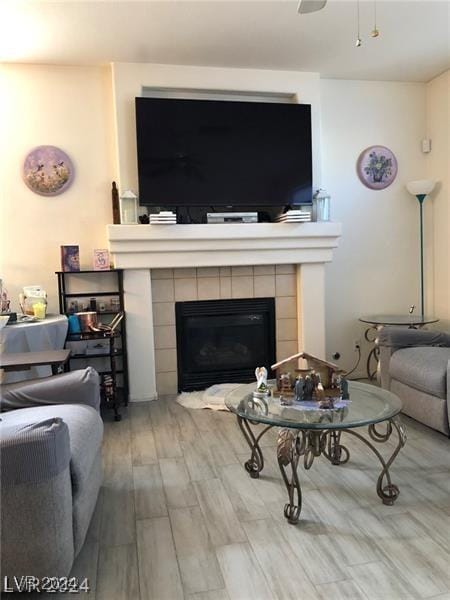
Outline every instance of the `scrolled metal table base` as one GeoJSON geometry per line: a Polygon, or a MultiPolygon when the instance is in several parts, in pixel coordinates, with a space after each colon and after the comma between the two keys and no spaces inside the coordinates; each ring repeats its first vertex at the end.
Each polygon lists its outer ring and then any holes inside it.
{"type": "MultiPolygon", "coordinates": [[[[366,369],[367,375],[369,380],[374,380],[376,377],[379,362],[380,350],[378,346],[374,345],[367,357],[366,365],[366,369]],[[375,365],[372,369],[372,362],[375,365]]],[[[376,325],[372,325],[366,329],[364,333],[365,340],[371,344],[375,344],[379,328],[380,327],[376,325]],[[372,332],[374,334],[372,338],[371,336],[372,332]]]]}
{"type": "MultiPolygon", "coordinates": [[[[332,465],[341,465],[347,463],[350,458],[350,453],[347,447],[341,443],[341,437],[343,433],[354,436],[371,449],[381,463],[382,469],[377,481],[376,490],[383,503],[387,505],[393,505],[400,493],[398,486],[392,483],[389,469],[399,452],[406,442],[406,429],[397,416],[385,422],[385,431],[380,431],[374,423],[368,427],[369,440],[353,428],[336,430],[296,430],[285,428],[279,430],[277,449],[277,457],[279,466],[288,494],[288,501],[284,508],[284,515],[290,524],[298,523],[302,506],[302,495],[300,482],[298,476],[298,465],[302,456],[305,470],[310,469],[316,457],[323,455],[332,465]],[[371,441],[379,444],[387,442],[390,438],[394,430],[397,434],[398,442],[391,456],[386,460],[371,441]]],[[[263,454],[259,444],[261,438],[273,425],[266,426],[257,437],[253,434],[248,420],[238,417],[238,423],[251,450],[251,457],[245,464],[245,468],[252,478],[258,478],[260,473],[264,466],[263,454]]]]}
{"type": "MultiPolygon", "coordinates": [[[[251,421],[242,418],[238,416],[237,418],[239,426],[251,450],[251,454],[250,458],[244,465],[246,470],[252,478],[259,478],[259,474],[264,467],[264,459],[262,451],[259,445],[259,442],[262,437],[268,430],[272,428],[272,425],[266,426],[256,438],[250,426],[251,421]]],[[[259,423],[253,423],[256,425],[259,423]]]]}
{"type": "Polygon", "coordinates": [[[294,434],[292,430],[288,429],[281,429],[278,437],[277,454],[278,462],[284,482],[288,492],[289,501],[285,504],[284,511],[284,515],[290,523],[294,524],[298,522],[302,505],[302,499],[301,488],[297,472],[298,462],[301,455],[300,440],[300,436],[294,434]],[[290,466],[290,475],[287,467],[290,466]]]}

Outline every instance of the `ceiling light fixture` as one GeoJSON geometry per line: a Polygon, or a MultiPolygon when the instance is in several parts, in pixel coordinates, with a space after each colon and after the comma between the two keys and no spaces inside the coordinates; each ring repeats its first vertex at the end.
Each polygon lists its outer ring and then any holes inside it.
{"type": "Polygon", "coordinates": [[[304,14],[318,11],[325,7],[327,0],[300,0],[298,5],[297,12],[301,14],[304,14]]]}
{"type": "MultiPolygon", "coordinates": [[[[325,7],[327,3],[327,0],[299,0],[297,11],[300,14],[305,14],[319,11],[325,7]]],[[[362,43],[362,39],[360,33],[360,0],[356,0],[357,16],[357,37],[355,43],[355,47],[361,47],[362,43]]],[[[374,25],[370,34],[373,39],[380,35],[377,25],[377,0],[374,0],[374,25]]]]}
{"type": "Polygon", "coordinates": [[[360,47],[362,45],[362,41],[360,37],[360,5],[359,0],[357,0],[357,38],[355,44],[356,47],[360,47]]]}
{"type": "Polygon", "coordinates": [[[377,0],[374,0],[374,27],[371,33],[371,37],[373,37],[374,38],[379,36],[379,31],[377,27],[377,0]]]}

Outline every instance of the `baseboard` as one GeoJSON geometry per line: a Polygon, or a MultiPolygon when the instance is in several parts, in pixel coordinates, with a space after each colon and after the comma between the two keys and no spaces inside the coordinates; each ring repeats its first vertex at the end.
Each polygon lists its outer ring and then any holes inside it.
{"type": "Polygon", "coordinates": [[[153,401],[158,399],[157,393],[156,395],[144,397],[137,397],[129,396],[129,403],[135,403],[153,401]]]}

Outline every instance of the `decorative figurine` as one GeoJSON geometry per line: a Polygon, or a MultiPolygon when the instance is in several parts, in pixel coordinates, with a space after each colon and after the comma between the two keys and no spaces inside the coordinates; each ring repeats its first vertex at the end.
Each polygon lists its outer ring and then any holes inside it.
{"type": "Polygon", "coordinates": [[[300,403],[303,399],[304,386],[305,382],[302,376],[298,376],[296,380],[294,388],[295,394],[295,401],[300,403]]]}
{"type": "Polygon", "coordinates": [[[311,375],[311,379],[313,383],[315,391],[317,389],[318,385],[322,383],[320,373],[315,372],[317,371],[312,371],[311,375]]]}
{"type": "Polygon", "coordinates": [[[306,401],[312,401],[313,399],[314,383],[311,377],[307,375],[305,379],[303,394],[303,400],[306,401]]]}
{"type": "Polygon", "coordinates": [[[318,402],[319,408],[323,408],[328,409],[334,407],[334,398],[337,394],[338,391],[331,381],[331,386],[326,391],[321,381],[321,374],[313,374],[312,378],[314,383],[313,399],[318,402]]]}
{"type": "Polygon", "coordinates": [[[113,181],[112,184],[112,206],[113,220],[113,224],[120,224],[120,215],[119,198],[119,194],[117,186],[115,181],[113,181]]]}
{"type": "Polygon", "coordinates": [[[315,389],[315,398],[318,403],[318,407],[321,409],[330,409],[334,408],[334,398],[330,396],[326,396],[323,386],[320,381],[315,389]]]}
{"type": "Polygon", "coordinates": [[[314,396],[316,401],[320,401],[324,399],[325,398],[325,394],[323,386],[320,381],[315,385],[314,392],[314,396]]]}
{"type": "Polygon", "coordinates": [[[334,398],[330,397],[324,397],[323,399],[318,402],[318,407],[321,409],[333,409],[334,407],[334,398]]]}
{"type": "Polygon", "coordinates": [[[283,406],[288,406],[292,404],[292,398],[290,397],[285,397],[282,395],[280,395],[280,404],[283,406]]]}
{"type": "Polygon", "coordinates": [[[257,382],[257,386],[256,389],[259,393],[260,392],[266,393],[268,390],[267,379],[268,373],[266,368],[264,367],[257,367],[255,370],[255,374],[257,382]]]}
{"type": "Polygon", "coordinates": [[[279,389],[280,395],[284,396],[289,395],[287,396],[292,396],[292,386],[291,377],[289,373],[282,373],[279,378],[279,389]]]}
{"type": "Polygon", "coordinates": [[[340,383],[340,387],[341,395],[343,400],[348,400],[349,398],[348,381],[343,377],[341,377],[340,383]]]}
{"type": "Polygon", "coordinates": [[[341,375],[340,375],[337,373],[333,373],[332,377],[331,386],[334,389],[339,389],[340,392],[340,385],[341,375]]]}

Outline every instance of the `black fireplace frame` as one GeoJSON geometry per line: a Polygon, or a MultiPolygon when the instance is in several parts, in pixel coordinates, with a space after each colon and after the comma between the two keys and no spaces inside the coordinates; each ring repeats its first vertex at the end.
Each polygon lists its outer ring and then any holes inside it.
{"type": "Polygon", "coordinates": [[[201,390],[218,383],[244,383],[254,381],[255,377],[254,370],[256,366],[266,366],[269,372],[269,376],[274,377],[269,367],[276,362],[275,322],[275,298],[265,297],[267,298],[231,299],[197,301],[175,302],[176,326],[178,385],[178,392],[201,390]],[[204,371],[200,373],[191,373],[187,376],[183,361],[183,352],[185,348],[185,341],[187,337],[184,330],[184,317],[195,316],[210,316],[248,314],[253,312],[265,315],[267,326],[267,365],[255,365],[255,367],[235,370],[224,370],[219,373],[204,371]]]}

